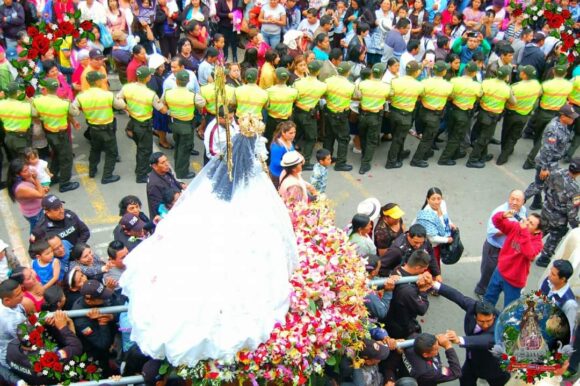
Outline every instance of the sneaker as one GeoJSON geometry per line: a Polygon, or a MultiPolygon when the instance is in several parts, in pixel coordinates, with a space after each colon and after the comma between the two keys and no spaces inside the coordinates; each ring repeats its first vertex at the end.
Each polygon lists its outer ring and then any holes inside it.
{"type": "Polygon", "coordinates": [[[355,148],[357,147],[353,147],[352,151],[354,152],[352,153],[358,154],[362,154],[362,150],[360,149],[355,148]]]}
{"type": "Polygon", "coordinates": [[[540,254],[536,261],[536,265],[540,267],[546,267],[550,264],[551,260],[551,259],[547,257],[543,254],[540,254]]]}

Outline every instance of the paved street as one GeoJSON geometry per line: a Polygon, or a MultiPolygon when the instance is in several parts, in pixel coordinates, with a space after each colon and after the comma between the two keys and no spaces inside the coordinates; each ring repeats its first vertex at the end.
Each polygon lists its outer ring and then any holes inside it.
{"type": "MultiPolygon", "coordinates": [[[[406,224],[410,224],[423,204],[427,190],[434,186],[441,188],[447,203],[450,218],[460,229],[465,248],[464,256],[457,265],[442,267],[444,281],[470,295],[479,276],[479,264],[488,216],[491,210],[506,200],[509,191],[515,188],[523,189],[533,178],[533,171],[524,171],[521,167],[524,157],[531,145],[530,140],[521,140],[511,161],[502,167],[495,166],[495,159],[482,170],[469,169],[464,166],[466,160],[459,160],[457,166],[447,167],[435,165],[440,152],[436,152],[435,161],[431,160],[429,169],[410,168],[408,159],[402,169],[386,170],[384,166],[389,143],[383,143],[376,153],[376,158],[371,171],[362,177],[357,173],[361,157],[349,151],[349,162],[355,166],[352,173],[329,172],[328,196],[336,202],[336,223],[341,227],[349,222],[356,209],[357,203],[367,197],[376,196],[383,204],[396,201],[406,213],[404,217],[406,224]]],[[[118,163],[114,172],[122,177],[120,182],[108,185],[101,185],[102,162],[96,179],[88,179],[88,155],[89,145],[82,135],[84,128],[74,134],[75,166],[73,179],[82,184],[78,190],[59,195],[66,203],[66,208],[73,210],[88,224],[92,232],[89,242],[100,256],[106,257],[105,248],[112,239],[112,231],[118,220],[118,203],[124,195],[133,194],[141,198],[147,213],[147,202],[144,184],[135,184],[135,144],[123,134],[127,115],[117,115],[119,126],[117,134],[122,162],[118,163]]],[[[2,216],[0,228],[0,237],[16,248],[19,255],[23,257],[23,249],[27,244],[28,225],[14,204],[9,199],[5,189],[0,194],[0,209],[2,216]]],[[[459,308],[444,299],[430,297],[431,308],[424,320],[425,331],[440,332],[450,328],[462,332],[463,315],[459,308]]],[[[542,271],[534,265],[528,283],[531,287],[535,286],[542,271]]],[[[203,163],[202,155],[191,159],[194,170],[198,171],[203,163]]],[[[415,138],[407,136],[407,146],[414,151],[418,142],[415,138]]],[[[490,145],[490,151],[496,158],[499,152],[499,146],[490,145]]],[[[202,142],[196,137],[195,148],[201,152],[203,148],[202,142]]],[[[167,153],[173,163],[173,155],[170,149],[167,153]]],[[[459,349],[459,353],[463,357],[463,350],[459,349]]]]}

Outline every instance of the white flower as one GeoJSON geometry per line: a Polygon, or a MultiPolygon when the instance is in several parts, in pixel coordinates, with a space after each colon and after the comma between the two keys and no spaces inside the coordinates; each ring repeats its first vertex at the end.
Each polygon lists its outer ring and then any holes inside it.
{"type": "Polygon", "coordinates": [[[544,13],[544,10],[541,10],[536,14],[541,17],[544,13]]]}
{"type": "Polygon", "coordinates": [[[48,373],[48,369],[47,371],[46,369],[41,372],[45,375],[49,374],[48,373]]]}
{"type": "Polygon", "coordinates": [[[32,351],[35,351],[39,348],[35,345],[33,345],[31,348],[32,351]]]}
{"type": "Polygon", "coordinates": [[[524,19],[528,19],[529,18],[529,14],[524,14],[524,19]]]}
{"type": "Polygon", "coordinates": [[[57,30],[58,28],[59,27],[55,24],[52,24],[51,26],[52,30],[57,30]]]}
{"type": "Polygon", "coordinates": [[[538,20],[538,17],[534,15],[532,18],[535,22],[536,21],[538,20]]]}
{"type": "Polygon", "coordinates": [[[537,11],[538,9],[538,7],[536,6],[532,6],[531,9],[533,11],[537,11]]]}
{"type": "Polygon", "coordinates": [[[69,365],[65,365],[64,368],[65,372],[66,371],[70,370],[70,366],[69,365]]]}
{"type": "Polygon", "coordinates": [[[81,368],[85,368],[85,363],[80,363],[79,366],[81,368]]]}
{"type": "Polygon", "coordinates": [[[45,36],[50,40],[52,40],[53,36],[52,33],[49,33],[45,36]]]}
{"type": "Polygon", "coordinates": [[[63,21],[67,22],[71,20],[70,19],[66,14],[63,18],[63,21]]]}
{"type": "Polygon", "coordinates": [[[565,28],[564,24],[563,26],[562,24],[559,28],[559,31],[563,31],[565,28]]]}
{"type": "Polygon", "coordinates": [[[558,13],[562,12],[562,8],[560,7],[558,7],[557,10],[558,13]]]}
{"type": "MultiPolygon", "coordinates": [[[[39,353],[41,356],[45,354],[47,352],[43,349],[42,348],[39,352],[39,353]]],[[[37,79],[32,79],[35,80],[37,79]]]]}
{"type": "MultiPolygon", "coordinates": [[[[36,78],[32,78],[30,82],[32,86],[36,88],[38,84],[38,79],[36,78]]],[[[36,70],[35,68],[35,72],[37,72],[36,70]]]]}
{"type": "Polygon", "coordinates": [[[574,42],[575,46],[576,45],[580,43],[580,39],[575,39],[574,42]]]}
{"type": "Polygon", "coordinates": [[[36,64],[35,63],[33,60],[29,60],[28,63],[28,64],[30,68],[34,68],[36,64]]]}
{"type": "Polygon", "coordinates": [[[71,366],[74,366],[76,364],[74,360],[72,360],[69,362],[71,366]]]}
{"type": "Polygon", "coordinates": [[[24,340],[29,340],[29,335],[25,335],[23,339],[24,340]]]}

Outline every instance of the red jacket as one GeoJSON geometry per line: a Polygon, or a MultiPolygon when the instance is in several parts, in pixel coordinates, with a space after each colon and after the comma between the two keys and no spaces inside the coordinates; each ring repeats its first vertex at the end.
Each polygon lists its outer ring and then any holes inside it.
{"type": "Polygon", "coordinates": [[[517,288],[523,288],[525,287],[531,264],[534,259],[541,251],[543,247],[542,240],[543,236],[541,232],[533,235],[526,229],[522,229],[519,223],[503,218],[503,212],[498,212],[493,217],[493,222],[497,229],[507,236],[498,258],[498,269],[500,274],[508,283],[517,288]]]}

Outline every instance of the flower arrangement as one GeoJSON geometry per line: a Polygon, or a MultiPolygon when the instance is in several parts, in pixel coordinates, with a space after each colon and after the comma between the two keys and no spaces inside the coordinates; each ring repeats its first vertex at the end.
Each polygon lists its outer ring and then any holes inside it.
{"type": "MultiPolygon", "coordinates": [[[[299,258],[299,266],[290,281],[293,288],[289,311],[284,322],[276,324],[268,340],[253,351],[241,351],[231,363],[220,361],[206,361],[198,363],[195,367],[179,367],[176,373],[182,377],[191,379],[195,382],[208,382],[216,385],[222,382],[230,382],[234,380],[249,380],[255,385],[264,381],[289,382],[300,385],[306,383],[312,375],[322,374],[325,365],[337,366],[343,354],[353,358],[355,365],[360,362],[356,355],[363,347],[362,339],[368,335],[366,325],[367,312],[364,303],[364,298],[368,293],[364,259],[360,259],[344,231],[335,227],[332,212],[326,200],[308,204],[297,202],[290,204],[289,212],[297,239],[299,258]]],[[[160,373],[167,373],[166,365],[160,373]]]]}
{"type": "MultiPolygon", "coordinates": [[[[540,350],[537,355],[530,353],[518,346],[518,340],[523,336],[522,331],[523,321],[526,317],[524,312],[520,319],[512,321],[521,324],[519,329],[512,323],[504,327],[502,334],[502,343],[495,346],[492,351],[500,361],[500,368],[513,374],[517,378],[532,384],[539,381],[543,378],[561,374],[565,363],[572,351],[569,345],[562,347],[561,340],[556,350],[540,350]]],[[[544,330],[547,335],[558,336],[565,336],[564,330],[569,328],[567,321],[553,300],[549,298],[540,291],[530,291],[519,304],[512,303],[508,308],[508,313],[514,312],[517,307],[522,307],[522,304],[528,304],[528,309],[532,309],[537,316],[545,314],[550,316],[546,323],[544,330]]]]}
{"type": "Polygon", "coordinates": [[[65,386],[73,382],[99,380],[101,376],[102,371],[86,353],[67,360],[62,361],[57,353],[58,347],[52,338],[47,334],[44,326],[46,322],[46,312],[42,312],[37,316],[33,314],[25,321],[18,326],[22,337],[21,342],[30,346],[31,353],[28,357],[32,366],[33,371],[40,376],[55,379],[65,386]]]}
{"type": "Polygon", "coordinates": [[[24,88],[25,94],[20,97],[32,97],[35,93],[39,83],[38,77],[43,78],[41,71],[36,62],[41,55],[45,55],[51,48],[57,50],[61,47],[67,37],[78,38],[87,38],[91,40],[95,39],[95,35],[91,32],[94,25],[90,20],[79,22],[81,13],[78,9],[75,13],[68,13],[63,17],[63,21],[57,24],[48,23],[43,20],[27,28],[28,39],[24,41],[22,50],[16,59],[10,61],[24,82],[24,88]]]}
{"type": "Polygon", "coordinates": [[[575,22],[569,10],[562,8],[559,4],[549,1],[539,0],[534,4],[527,5],[512,0],[510,3],[513,17],[525,16],[522,24],[524,27],[542,25],[545,20],[551,29],[550,35],[562,41],[562,55],[561,62],[567,61],[571,63],[574,62],[575,58],[580,55],[580,34],[574,28],[575,22]]]}

